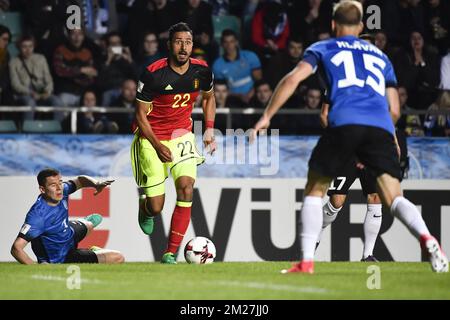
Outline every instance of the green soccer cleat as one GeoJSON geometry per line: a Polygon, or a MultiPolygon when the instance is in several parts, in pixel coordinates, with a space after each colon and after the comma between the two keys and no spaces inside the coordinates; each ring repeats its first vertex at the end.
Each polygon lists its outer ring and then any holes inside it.
{"type": "Polygon", "coordinates": [[[169,252],[168,252],[164,254],[161,260],[161,263],[164,264],[177,264],[176,259],[173,253],[169,252]]]}
{"type": "Polygon", "coordinates": [[[90,222],[92,223],[94,228],[95,228],[101,223],[103,219],[101,215],[99,214],[92,214],[84,218],[85,220],[90,222]]]}
{"type": "Polygon", "coordinates": [[[139,225],[142,231],[147,235],[151,235],[153,231],[154,225],[154,217],[150,216],[146,213],[144,209],[141,209],[143,203],[145,199],[145,196],[141,196],[139,199],[139,213],[138,215],[139,225]]]}

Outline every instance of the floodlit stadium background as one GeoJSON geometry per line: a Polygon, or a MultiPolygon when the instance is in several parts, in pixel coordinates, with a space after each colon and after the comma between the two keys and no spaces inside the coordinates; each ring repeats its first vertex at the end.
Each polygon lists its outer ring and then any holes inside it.
{"type": "MultiPolygon", "coordinates": [[[[0,2],[0,23],[10,30],[8,53],[0,57],[0,261],[13,261],[9,249],[38,193],[35,176],[40,169],[48,166],[58,168],[66,178],[84,174],[101,178],[112,177],[117,180],[109,190],[94,199],[91,190],[79,191],[70,197],[70,215],[75,219],[95,212],[104,215],[104,223],[83,243],[113,248],[122,251],[128,261],[158,261],[164,249],[170,218],[175,201],[172,180],[167,180],[167,197],[163,216],[157,223],[157,231],[151,239],[143,235],[137,224],[137,190],[131,174],[129,148],[132,138],[126,123],[114,134],[87,129],[82,123],[87,112],[92,111],[111,120],[130,117],[132,110],[123,100],[114,100],[122,85],[113,82],[131,77],[123,70],[117,73],[108,73],[104,68],[106,46],[102,40],[110,31],[118,31],[123,45],[130,48],[135,69],[133,75],[137,79],[140,68],[152,58],[141,54],[146,30],[155,31],[159,41],[158,57],[164,56],[165,40],[162,34],[171,23],[189,19],[197,35],[207,33],[210,43],[194,48],[195,58],[206,59],[211,67],[224,51],[220,44],[221,31],[231,29],[237,33],[242,49],[254,52],[260,61],[263,77],[273,89],[279,80],[302,56],[284,50],[269,55],[260,45],[263,16],[274,12],[280,16],[281,33],[280,48],[289,47],[289,35],[304,51],[310,43],[329,36],[331,0],[322,1],[319,8],[311,8],[308,1],[284,1],[281,7],[252,6],[250,1],[202,1],[198,8],[189,8],[188,1],[170,1],[160,12],[145,1],[100,1],[114,5],[101,6],[100,24],[96,24],[89,13],[84,20],[89,40],[86,47],[92,49],[94,64],[103,83],[94,83],[98,92],[97,108],[91,109],[76,100],[75,106],[56,105],[35,109],[42,112],[34,120],[26,122],[23,116],[31,110],[31,106],[15,99],[7,64],[19,54],[14,42],[30,32],[35,38],[35,52],[45,55],[53,80],[54,94],[60,96],[62,84],[76,76],[64,77],[53,58],[58,46],[64,43],[64,23],[67,16],[64,0],[52,7],[41,1],[14,0],[0,2]],[[68,113],[63,121],[53,119],[52,111],[68,113]],[[315,10],[318,14],[313,23],[305,24],[315,10]]],[[[319,85],[314,77],[300,88],[284,113],[274,118],[273,127],[280,129],[280,136],[273,135],[269,143],[256,151],[255,158],[245,139],[229,136],[218,138],[219,149],[216,155],[199,168],[191,224],[183,244],[194,235],[208,236],[217,246],[218,261],[294,260],[299,256],[297,212],[300,208],[309,155],[317,140],[318,125],[305,126],[305,120],[317,115],[318,110],[310,111],[306,96],[319,85]]],[[[380,9],[381,30],[365,30],[381,42],[384,33],[388,40],[383,49],[393,61],[400,84],[410,96],[403,105],[402,129],[410,135],[408,142],[410,166],[407,178],[403,183],[407,197],[419,207],[431,231],[442,244],[444,251],[450,252],[450,131],[449,108],[439,97],[450,90],[449,14],[448,2],[442,1],[434,8],[426,1],[410,2],[403,9],[393,1],[365,1],[365,6],[376,4],[380,9]],[[413,30],[421,30],[425,42],[423,71],[418,78],[409,48],[413,30]],[[432,111],[436,109],[445,125],[440,125],[432,111]]],[[[365,203],[356,181],[345,207],[332,227],[327,229],[317,255],[322,261],[359,260],[361,256],[365,203]]],[[[379,260],[420,261],[422,257],[418,244],[401,224],[386,213],[374,254],[379,260]]],[[[248,101],[238,103],[230,99],[219,106],[216,125],[224,134],[226,128],[247,130],[259,118],[265,102],[264,84],[258,83],[255,89],[262,92],[248,101]]],[[[201,109],[194,110],[194,120],[202,120],[201,109]]],[[[87,5],[81,8],[85,15],[95,9],[87,5]]],[[[71,86],[73,92],[88,89],[71,86]]]]}

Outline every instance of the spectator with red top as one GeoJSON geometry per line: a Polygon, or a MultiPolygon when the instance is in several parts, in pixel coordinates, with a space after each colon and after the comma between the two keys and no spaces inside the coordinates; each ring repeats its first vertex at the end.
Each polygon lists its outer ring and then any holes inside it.
{"type": "Polygon", "coordinates": [[[264,3],[256,10],[252,23],[252,41],[261,57],[266,61],[273,55],[281,49],[286,47],[290,32],[288,17],[282,5],[275,2],[270,2],[264,3]]]}

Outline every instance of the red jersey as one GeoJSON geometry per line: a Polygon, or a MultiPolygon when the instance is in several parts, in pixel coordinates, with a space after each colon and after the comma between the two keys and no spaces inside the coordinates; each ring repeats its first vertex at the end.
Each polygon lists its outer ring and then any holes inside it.
{"type": "MultiPolygon", "coordinates": [[[[167,58],[159,60],[148,66],[141,76],[138,83],[137,94],[137,100],[143,101],[151,104],[147,118],[157,138],[161,140],[169,140],[181,135],[174,131],[182,129],[182,131],[192,131],[192,122],[191,115],[195,101],[199,94],[199,90],[206,91],[210,91],[213,87],[213,76],[211,71],[206,62],[196,59],[190,58],[188,71],[181,75],[176,72],[169,66],[167,58]]],[[[133,124],[133,132],[139,130],[136,119],[133,124]]]]}

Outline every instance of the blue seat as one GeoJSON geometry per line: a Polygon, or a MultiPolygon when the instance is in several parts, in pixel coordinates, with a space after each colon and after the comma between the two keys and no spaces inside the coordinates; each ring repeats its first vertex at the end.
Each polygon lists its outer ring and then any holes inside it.
{"type": "Polygon", "coordinates": [[[0,120],[0,132],[3,133],[13,133],[18,132],[18,129],[15,122],[12,120],[0,120]]]}
{"type": "Polygon", "coordinates": [[[24,120],[22,131],[25,133],[61,133],[62,131],[62,127],[59,121],[55,120],[24,120]]]}
{"type": "Polygon", "coordinates": [[[217,42],[220,43],[220,39],[221,37],[222,31],[226,29],[230,29],[234,31],[238,35],[238,39],[240,39],[241,29],[241,22],[239,18],[235,16],[231,15],[226,15],[228,16],[213,16],[214,37],[217,42]]]}

